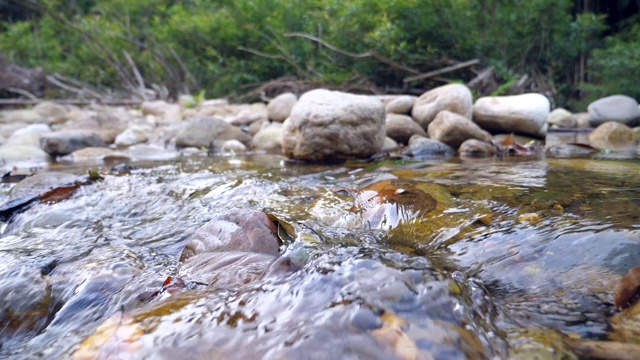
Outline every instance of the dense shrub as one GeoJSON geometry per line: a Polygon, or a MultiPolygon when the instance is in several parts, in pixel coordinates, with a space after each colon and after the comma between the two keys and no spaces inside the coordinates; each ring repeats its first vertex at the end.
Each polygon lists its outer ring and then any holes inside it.
{"type": "MultiPolygon", "coordinates": [[[[290,76],[320,84],[368,83],[383,87],[403,89],[403,78],[478,57],[483,66],[495,65],[502,92],[526,74],[530,77],[530,89],[556,94],[564,99],[570,98],[583,79],[576,76],[576,65],[600,44],[597,40],[606,28],[604,16],[576,10],[576,2],[568,0],[298,0],[74,0],[1,0],[17,3],[40,15],[5,19],[0,27],[0,55],[25,66],[43,66],[48,73],[56,72],[108,89],[130,89],[138,86],[128,54],[148,86],[155,84],[168,86],[173,94],[206,90],[208,96],[225,96],[261,82],[284,76],[290,76]]],[[[627,71],[638,71],[631,61],[637,61],[640,48],[636,29],[627,38],[611,37],[594,54],[589,70],[601,93],[620,84],[620,91],[631,91],[631,76],[622,76],[627,71]]],[[[468,70],[446,74],[450,81],[467,82],[475,75],[468,70]]],[[[429,88],[443,83],[433,80],[410,84],[422,88],[429,88]]]]}

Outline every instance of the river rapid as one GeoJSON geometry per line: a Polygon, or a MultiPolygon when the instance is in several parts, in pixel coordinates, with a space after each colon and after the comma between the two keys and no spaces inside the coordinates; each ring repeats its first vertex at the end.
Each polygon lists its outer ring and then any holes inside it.
{"type": "MultiPolygon", "coordinates": [[[[564,346],[563,337],[605,340],[611,331],[609,319],[616,312],[611,300],[616,282],[629,268],[640,265],[640,159],[634,151],[573,158],[540,155],[487,158],[395,159],[328,165],[294,163],[277,154],[194,156],[168,162],[130,163],[131,170],[109,171],[111,165],[65,165],[47,169],[79,175],[97,167],[105,179],[81,187],[68,199],[50,204],[40,203],[17,215],[4,227],[0,241],[0,295],[3,301],[0,328],[0,355],[18,359],[117,358],[324,359],[459,359],[512,358],[569,359],[578,357],[564,346]],[[158,293],[168,278],[180,275],[180,255],[191,235],[211,218],[234,210],[266,212],[279,220],[282,243],[279,256],[256,274],[251,282],[228,281],[207,286],[195,281],[176,294],[158,293]],[[372,212],[357,203],[358,193],[386,180],[402,198],[372,212]],[[427,208],[411,208],[415,202],[427,208]]],[[[252,271],[241,264],[229,264],[224,272],[252,271]]],[[[3,184],[4,198],[15,184],[3,184]]]]}

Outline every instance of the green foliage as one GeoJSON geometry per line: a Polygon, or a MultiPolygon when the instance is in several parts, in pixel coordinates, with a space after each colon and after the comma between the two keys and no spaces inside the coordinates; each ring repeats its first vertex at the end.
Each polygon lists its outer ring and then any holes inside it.
{"type": "Polygon", "coordinates": [[[594,51],[591,60],[591,65],[594,71],[594,79],[592,83],[585,86],[590,99],[616,94],[623,94],[640,99],[640,25],[636,25],[628,31],[607,38],[604,47],[594,51]]]}
{"type": "MultiPolygon", "coordinates": [[[[540,90],[560,88],[570,94],[575,82],[575,63],[601,43],[597,41],[606,29],[604,16],[592,13],[574,14],[576,4],[570,0],[297,0],[76,0],[72,2],[60,0],[39,0],[46,7],[39,16],[22,17],[15,21],[0,21],[0,54],[25,66],[43,66],[48,73],[56,72],[109,89],[128,89],[138,86],[133,75],[135,67],[142,75],[147,86],[155,83],[169,86],[173,94],[195,92],[204,88],[210,96],[225,96],[267,80],[293,75],[301,79],[327,85],[366,80],[382,86],[402,87],[404,78],[413,74],[405,68],[426,72],[461,61],[479,58],[483,64],[496,66],[498,79],[504,84],[497,92],[502,93],[524,74],[542,81],[540,90]],[[127,54],[134,60],[134,66],[128,62],[127,54]]],[[[590,70],[598,87],[591,90],[593,94],[622,84],[620,91],[631,91],[631,76],[623,76],[624,71],[633,71],[630,61],[637,61],[639,41],[635,32],[629,31],[626,38],[613,36],[594,55],[590,70]]],[[[456,81],[467,82],[472,74],[452,73],[456,81]]]]}

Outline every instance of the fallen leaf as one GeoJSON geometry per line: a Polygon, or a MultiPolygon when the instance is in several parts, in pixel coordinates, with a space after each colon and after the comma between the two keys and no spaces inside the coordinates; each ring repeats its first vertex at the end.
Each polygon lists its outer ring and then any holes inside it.
{"type": "Polygon", "coordinates": [[[630,306],[635,299],[637,294],[640,289],[640,267],[635,267],[630,269],[626,275],[619,280],[616,286],[614,294],[614,303],[617,308],[622,310],[630,306]]]}
{"type": "Polygon", "coordinates": [[[42,203],[51,204],[59,202],[67,199],[71,197],[80,186],[79,182],[74,184],[61,186],[52,189],[46,192],[41,194],[39,198],[42,203]]]}

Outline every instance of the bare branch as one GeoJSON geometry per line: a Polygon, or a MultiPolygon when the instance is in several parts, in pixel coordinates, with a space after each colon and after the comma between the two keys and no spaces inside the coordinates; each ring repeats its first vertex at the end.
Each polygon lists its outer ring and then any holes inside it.
{"type": "Polygon", "coordinates": [[[454,65],[446,67],[441,69],[418,75],[406,78],[402,81],[405,83],[417,81],[435,77],[439,75],[457,70],[475,65],[480,63],[480,60],[476,58],[471,60],[454,65]]]}
{"type": "Polygon", "coordinates": [[[315,36],[309,34],[297,32],[283,34],[286,37],[302,37],[316,42],[333,51],[346,56],[354,58],[364,58],[371,57],[391,67],[410,74],[419,74],[420,72],[404,65],[397,63],[373,50],[370,50],[363,53],[353,53],[339,48],[315,36]]]}
{"type": "Polygon", "coordinates": [[[30,100],[34,100],[37,101],[38,99],[34,94],[26,90],[13,87],[9,87],[4,89],[6,91],[12,92],[17,94],[22,95],[30,99],[30,100]]]}

